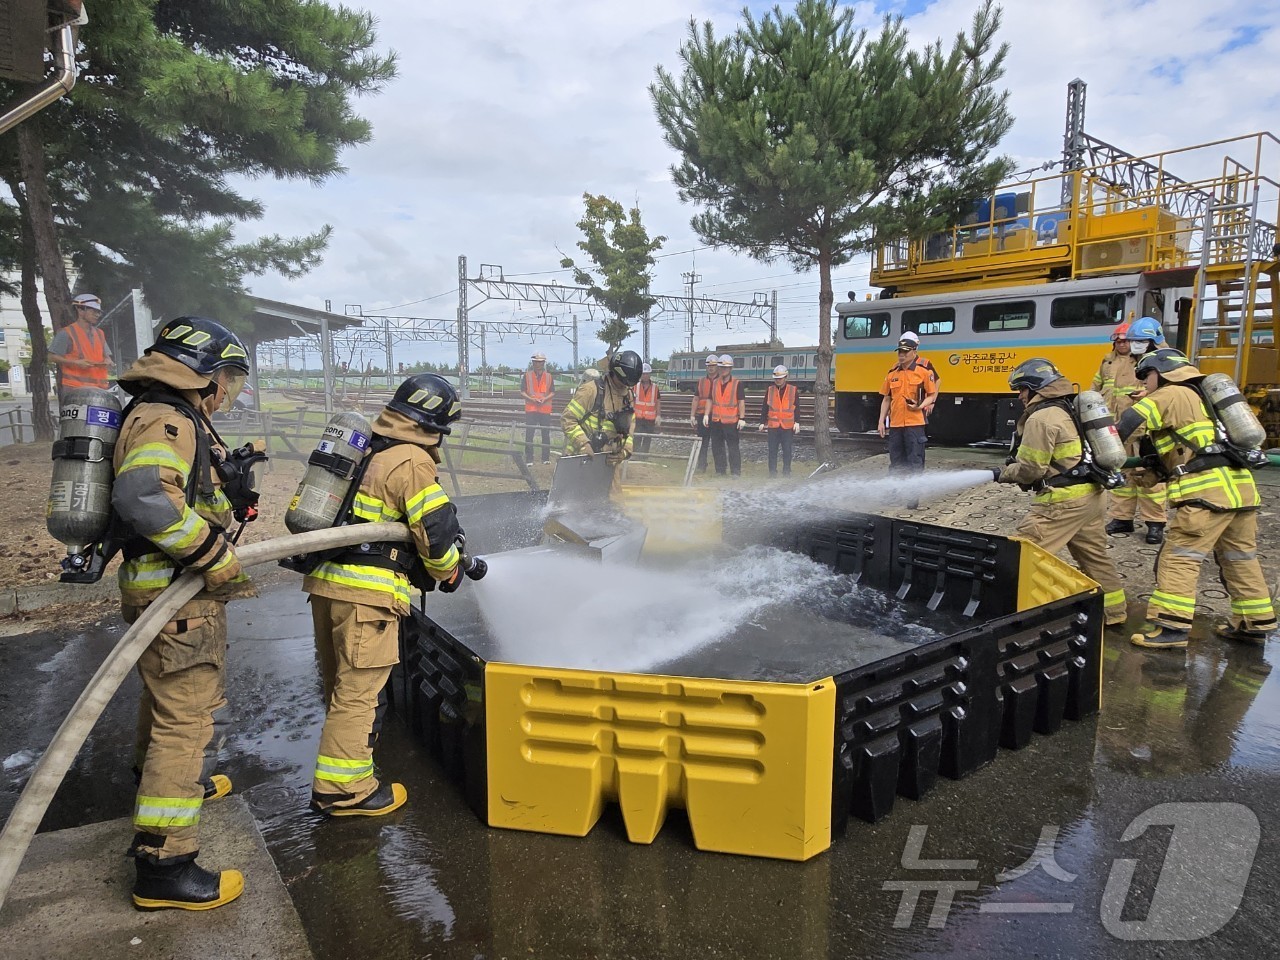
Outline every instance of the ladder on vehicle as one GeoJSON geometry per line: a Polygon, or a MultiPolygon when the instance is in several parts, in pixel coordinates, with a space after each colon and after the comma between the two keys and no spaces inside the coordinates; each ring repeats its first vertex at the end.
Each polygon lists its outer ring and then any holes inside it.
{"type": "Polygon", "coordinates": [[[1243,385],[1259,307],[1269,312],[1274,325],[1275,316],[1273,291],[1268,290],[1268,299],[1259,303],[1259,282],[1264,264],[1259,257],[1259,244],[1264,238],[1258,218],[1260,193],[1258,176],[1242,164],[1228,157],[1224,160],[1223,175],[1215,192],[1205,207],[1202,232],[1201,261],[1196,280],[1194,336],[1188,344],[1188,352],[1193,364],[1210,357],[1231,362],[1233,379],[1243,385]]]}

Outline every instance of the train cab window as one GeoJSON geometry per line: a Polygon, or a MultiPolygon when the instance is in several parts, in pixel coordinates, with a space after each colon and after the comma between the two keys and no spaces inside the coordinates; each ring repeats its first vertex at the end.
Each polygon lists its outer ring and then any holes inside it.
{"type": "Polygon", "coordinates": [[[955,327],[955,310],[951,307],[932,308],[902,311],[902,323],[903,331],[913,331],[922,336],[952,334],[955,327]]]}
{"type": "Polygon", "coordinates": [[[1113,326],[1123,319],[1125,312],[1126,297],[1124,293],[1114,293],[1055,298],[1051,304],[1050,324],[1054,327],[1099,326],[1113,326]]]}
{"type": "Polygon", "coordinates": [[[863,315],[849,315],[844,318],[844,339],[861,339],[882,338],[889,337],[890,315],[887,311],[863,315]]]}
{"type": "Polygon", "coordinates": [[[1035,316],[1035,301],[1015,301],[994,303],[978,304],[973,307],[973,331],[978,332],[991,332],[1025,330],[1033,327],[1035,316]]]}

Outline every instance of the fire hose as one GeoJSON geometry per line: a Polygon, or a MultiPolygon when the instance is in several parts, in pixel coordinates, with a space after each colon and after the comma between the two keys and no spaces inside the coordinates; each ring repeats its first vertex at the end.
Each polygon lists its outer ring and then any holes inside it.
{"type": "MultiPolygon", "coordinates": [[[[130,670],[167,622],[205,586],[201,574],[187,572],[178,578],[138,617],[103,662],[70,711],[37,764],[0,834],[0,907],[4,903],[21,862],[48,807],[85,740],[130,670]]],[[[244,567],[275,561],[294,555],[368,542],[407,540],[411,537],[408,526],[398,523],[378,523],[343,526],[284,536],[237,548],[237,556],[244,567]]]]}

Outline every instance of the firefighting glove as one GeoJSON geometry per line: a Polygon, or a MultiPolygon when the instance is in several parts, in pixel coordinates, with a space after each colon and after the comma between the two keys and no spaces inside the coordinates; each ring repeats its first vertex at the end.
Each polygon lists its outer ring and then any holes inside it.
{"type": "Polygon", "coordinates": [[[995,482],[999,482],[1004,468],[996,467],[992,469],[993,478],[995,482]]]}
{"type": "Polygon", "coordinates": [[[228,551],[221,566],[203,571],[206,589],[213,589],[243,576],[243,569],[232,548],[228,545],[228,551]]]}
{"type": "Polygon", "coordinates": [[[483,579],[488,571],[488,565],[486,561],[478,557],[469,557],[465,559],[464,573],[467,578],[476,581],[483,579]]]}
{"type": "Polygon", "coordinates": [[[437,583],[437,587],[440,592],[447,593],[455,592],[461,584],[463,577],[463,571],[461,563],[455,566],[449,578],[437,583]]]}

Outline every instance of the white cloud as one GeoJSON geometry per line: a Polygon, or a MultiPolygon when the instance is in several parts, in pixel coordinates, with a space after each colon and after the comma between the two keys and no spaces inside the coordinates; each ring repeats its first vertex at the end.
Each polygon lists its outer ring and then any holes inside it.
{"type": "MultiPolygon", "coordinates": [[[[654,120],[647,89],[658,62],[675,71],[689,18],[713,18],[723,32],[733,28],[741,5],[727,0],[652,0],[638,5],[565,0],[552,5],[500,0],[481,3],[406,4],[399,0],[369,0],[382,42],[400,54],[400,77],[380,96],[356,102],[374,126],[374,141],[343,156],[349,172],[321,186],[257,181],[246,188],[265,202],[268,216],[245,233],[308,233],[329,222],[336,228],[324,265],[300,281],[258,278],[254,293],[313,306],[359,303],[368,311],[419,300],[457,287],[457,255],[467,254],[473,276],[481,262],[501,264],[509,275],[556,270],[560,250],[573,251],[584,190],[640,203],[650,231],[668,235],[668,253],[702,246],[687,225],[693,210],[679,203],[667,171],[673,159],[654,120]]],[[[1260,0],[1220,0],[1211,6],[1190,0],[1079,0],[1071,4],[1006,0],[1003,38],[1011,45],[1006,81],[1017,122],[1002,148],[1027,168],[1060,155],[1067,82],[1078,75],[1088,81],[1087,128],[1092,134],[1137,154],[1264,129],[1273,124],[1279,99],[1273,66],[1280,58],[1280,7],[1260,0]]],[[[788,276],[786,264],[763,265],[727,252],[706,250],[660,260],[656,290],[681,293],[681,271],[701,273],[700,295],[748,299],[756,291],[779,291],[781,335],[791,346],[816,340],[816,276],[788,276]]],[[[969,23],[977,0],[900,1],[879,8],[904,11],[915,43],[950,37],[969,23]]],[[[700,322],[699,345],[755,338],[765,327],[731,331],[709,320],[700,322]]],[[[653,353],[663,357],[681,342],[682,317],[653,327],[653,353]]],[[[866,287],[866,260],[836,271],[836,295],[866,287]]],[[[523,363],[529,343],[489,344],[489,360],[523,363]]],[[[416,305],[425,315],[449,317],[457,310],[454,296],[416,305]]],[[[436,344],[397,352],[400,358],[450,355],[451,346],[436,344]]],[[[493,304],[473,314],[511,317],[520,311],[516,304],[493,304]]],[[[568,361],[569,345],[557,339],[543,344],[553,360],[568,361]]],[[[862,2],[858,18],[874,30],[880,16],[862,2]]],[[[597,341],[587,332],[582,353],[599,355],[597,341]]],[[[528,278],[571,283],[566,273],[528,278]]]]}

